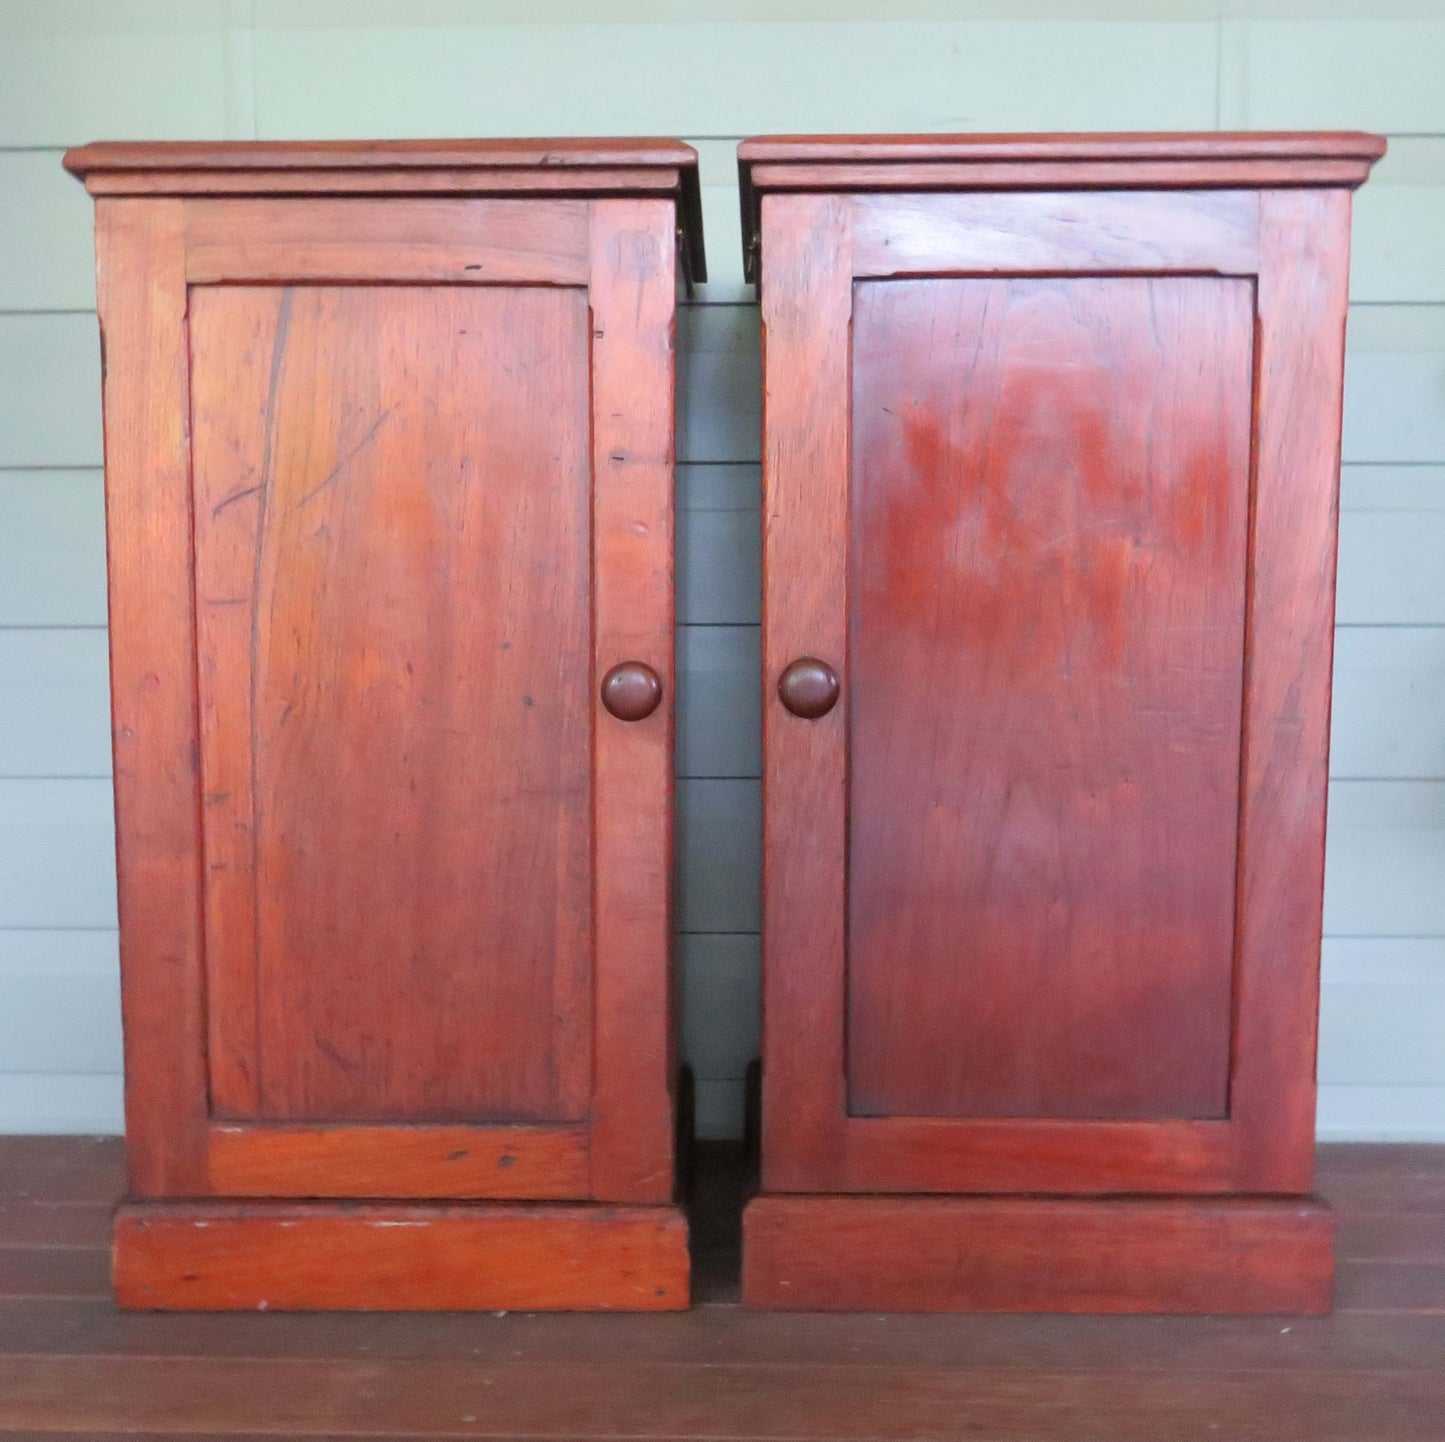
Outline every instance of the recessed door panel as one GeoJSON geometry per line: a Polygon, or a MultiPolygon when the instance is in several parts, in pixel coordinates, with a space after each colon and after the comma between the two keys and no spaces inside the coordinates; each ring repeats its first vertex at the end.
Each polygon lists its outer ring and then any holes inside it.
{"type": "Polygon", "coordinates": [[[1249,494],[1253,284],[1247,279],[1178,275],[861,280],[853,288],[852,500],[849,575],[849,845],[846,960],[848,1110],[857,1117],[1220,1118],[1228,1115],[1249,494]]]}
{"type": "Polygon", "coordinates": [[[587,1115],[591,1064],[591,711],[589,394],[586,291],[567,287],[259,286],[195,287],[189,305],[212,1099],[218,1114],[271,1120],[568,1121],[587,1115]]]}

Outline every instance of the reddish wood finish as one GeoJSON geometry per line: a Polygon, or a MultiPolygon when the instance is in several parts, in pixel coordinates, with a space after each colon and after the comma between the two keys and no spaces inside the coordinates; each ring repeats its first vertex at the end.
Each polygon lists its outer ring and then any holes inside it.
{"type": "Polygon", "coordinates": [[[676,213],[675,232],[688,283],[706,280],[697,156],[691,147],[674,140],[575,138],[551,139],[286,142],[103,142],[71,149],[63,162],[95,194],[279,195],[512,194],[591,196],[649,193],[673,198],[676,213]]]}
{"type": "Polygon", "coordinates": [[[209,1189],[218,1196],[310,1197],[321,1189],[337,1197],[570,1199],[589,1194],[588,1131],[585,1126],[522,1127],[478,1126],[279,1126],[213,1125],[209,1132],[209,1189]]]}
{"type": "MultiPolygon", "coordinates": [[[[695,190],[695,156],[674,141],[377,146],[99,146],[68,156],[98,200],[110,526],[132,1194],[168,1204],[180,1198],[493,1199],[652,1204],[629,1219],[604,1206],[567,1214],[469,1209],[461,1219],[461,1257],[519,1224],[519,1259],[557,1245],[568,1282],[537,1305],[624,1306],[618,1275],[637,1226],[676,1240],[668,860],[671,852],[673,321],[678,275],[701,274],[701,244],[678,209],[695,190]],[[603,710],[599,678],[624,660],[652,667],[667,704],[632,723],[603,710]],[[588,1303],[588,1239],[596,1239],[595,1302],[588,1303]]],[[[514,1306],[520,1272],[484,1268],[449,1290],[435,1286],[418,1246],[378,1241],[336,1261],[356,1274],[330,1292],[320,1267],[296,1282],[295,1298],[388,1297],[415,1273],[414,1305],[514,1306]]],[[[240,1257],[286,1272],[287,1230],[263,1201],[237,1201],[228,1213],[240,1257]]],[[[136,1299],[153,1248],[129,1251],[121,1294],[136,1299]]],[[[668,1260],[667,1306],[686,1302],[686,1277],[668,1260]]]]}
{"type": "Polygon", "coordinates": [[[117,1300],[124,1307],[151,1310],[605,1310],[670,1311],[688,1306],[687,1224],[676,1208],[492,1205],[468,1207],[259,1203],[247,1205],[175,1202],[123,1205],[117,1212],[114,1239],[114,1278],[117,1300]]]}
{"type": "Polygon", "coordinates": [[[176,201],[144,201],[103,199],[96,206],[98,293],[105,381],[109,615],[123,1019],[130,1054],[146,1062],[130,1074],[125,1099],[129,1187],[135,1196],[190,1195],[205,1188],[207,1107],[200,818],[191,562],[191,511],[183,205],[176,201]]]}
{"type": "Polygon", "coordinates": [[[238,280],[364,282],[381,273],[397,281],[476,282],[500,278],[522,283],[586,285],[589,277],[590,206],[581,200],[555,200],[543,205],[529,200],[456,198],[413,198],[402,213],[394,202],[374,199],[313,197],[303,206],[289,199],[219,199],[186,208],[187,281],[196,285],[238,280]]]}
{"type": "Polygon", "coordinates": [[[663,702],[643,719],[623,720],[594,708],[594,850],[596,953],[595,1046],[592,1195],[614,1202],[663,1201],[673,1194],[674,1108],[669,1090],[675,1071],[670,970],[674,692],[673,627],[674,211],[663,201],[636,199],[596,207],[592,232],[590,304],[594,386],[592,402],[594,695],[613,665],[640,660],[661,678],[663,702]]]}
{"type": "Polygon", "coordinates": [[[773,282],[760,293],[764,341],[763,526],[763,919],[765,953],[789,962],[769,969],[761,1024],[768,1092],[787,1103],[765,1107],[761,1132],[766,1187],[826,1189],[843,1181],[839,1156],[846,1113],[843,1019],[845,987],[842,959],[846,905],[847,699],[819,719],[797,718],[784,708],[776,687],[788,665],[809,655],[845,676],[847,555],[837,538],[847,536],[850,294],[836,279],[851,274],[847,202],[835,197],[778,195],[764,198],[773,282]]]}
{"type": "Polygon", "coordinates": [[[1331,1303],[1333,1220],[1327,1207],[1308,1199],[1117,1199],[1106,1205],[1079,1199],[1029,1197],[867,1198],[769,1197],[752,1202],[745,1214],[743,1300],[752,1306],[804,1311],[1194,1313],[1326,1313],[1331,1303]]]}
{"type": "Polygon", "coordinates": [[[847,192],[1146,190],[1153,192],[1308,186],[1355,188],[1386,149],[1384,137],[1355,132],[1216,133],[852,136],[772,136],[751,138],[738,147],[744,256],[748,280],[758,280],[761,196],[777,190],[847,192]]]}
{"type": "Polygon", "coordinates": [[[899,276],[933,271],[1009,275],[1030,269],[1046,272],[1187,271],[1241,275],[1257,271],[1259,252],[1259,208],[1256,196],[1249,191],[1117,192],[1043,192],[1007,193],[974,192],[916,195],[867,192],[851,196],[853,273],[855,277],[899,276]]]}
{"type": "Polygon", "coordinates": [[[577,1121],[587,1114],[591,1080],[589,438],[586,293],[574,287],[199,287],[191,300],[192,427],[205,828],[213,1102],[221,1115],[278,1119],[577,1121]],[[538,445],[537,416],[549,417],[548,445],[538,445]]]}
{"type": "Polygon", "coordinates": [[[1318,979],[1322,916],[1339,471],[1351,196],[1339,190],[1270,193],[1261,196],[1261,268],[1258,291],[1251,579],[1245,704],[1232,1110],[1255,1121],[1242,1140],[1261,1189],[1303,1191],[1310,1183],[1313,1156],[1318,979]]]}
{"type": "MultiPolygon", "coordinates": [[[[805,1234],[837,1194],[1036,1193],[1074,1196],[1107,1236],[1130,1237],[1128,1194],[1170,1195],[1223,1198],[1310,1191],[1335,515],[1350,195],[1384,142],[1363,136],[1048,137],[746,142],[740,155],[758,200],[764,328],[765,693],[763,1215],[781,1193],[816,1194],[788,1225],[805,1234]],[[818,656],[839,672],[843,702],[820,720],[790,717],[775,687],[798,655],[818,656]]],[[[1015,1252],[1014,1305],[1048,1305],[1045,1279],[1073,1254],[1040,1226],[1038,1253],[1015,1252]]],[[[1252,1296],[1254,1262],[1222,1245],[1213,1295],[1252,1296]]],[[[1138,1288],[1139,1305],[1167,1306],[1172,1284],[1138,1288]]],[[[899,1306],[924,1285],[899,1280],[899,1306]]]]}
{"type": "Polygon", "coordinates": [[[1253,293],[1247,281],[1185,277],[1001,278],[860,283],[854,291],[850,628],[852,686],[847,1040],[851,1115],[862,1116],[1081,1117],[1222,1117],[1227,1112],[1248,487],[1253,293]]]}

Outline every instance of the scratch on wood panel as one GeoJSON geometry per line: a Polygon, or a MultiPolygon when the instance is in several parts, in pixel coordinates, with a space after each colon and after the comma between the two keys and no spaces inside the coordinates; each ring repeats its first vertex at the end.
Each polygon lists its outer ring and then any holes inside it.
{"type": "Polygon", "coordinates": [[[225,497],[213,507],[212,513],[213,519],[231,505],[239,501],[261,492],[262,488],[259,484],[238,490],[225,497]]]}
{"type": "Polygon", "coordinates": [[[388,407],[376,419],[356,445],[336,464],[323,480],[300,498],[290,509],[289,514],[299,510],[306,505],[316,496],[336,481],[356,457],[372,440],[392,412],[393,407],[388,407]]]}

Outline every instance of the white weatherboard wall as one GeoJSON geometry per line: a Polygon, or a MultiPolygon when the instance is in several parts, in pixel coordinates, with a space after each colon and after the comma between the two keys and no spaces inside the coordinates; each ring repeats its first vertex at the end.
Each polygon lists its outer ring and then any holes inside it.
{"type": "Polygon", "coordinates": [[[1358,198],[1346,399],[1338,651],[1320,1064],[1322,1136],[1445,1138],[1445,236],[1445,0],[1201,4],[1186,0],[835,0],[830,4],[648,0],[0,0],[0,1130],[106,1130],[120,1127],[120,1055],[105,655],[98,356],[88,198],[59,167],[64,146],[94,139],[660,134],[690,138],[701,150],[711,279],[680,322],[680,953],[686,997],[685,1047],[698,1072],[703,1134],[737,1130],[743,1066],[756,1047],[759,958],[758,319],[740,273],[734,149],[738,136],[766,132],[1364,127],[1389,133],[1393,150],[1358,198]]]}

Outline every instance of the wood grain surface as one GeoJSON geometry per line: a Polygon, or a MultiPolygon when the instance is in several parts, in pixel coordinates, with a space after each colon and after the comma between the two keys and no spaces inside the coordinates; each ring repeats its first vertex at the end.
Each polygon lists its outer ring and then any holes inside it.
{"type": "Polygon", "coordinates": [[[207,1092],[203,917],[198,873],[200,790],[196,751],[198,718],[191,566],[191,455],[188,440],[188,353],[182,205],[117,200],[97,203],[98,300],[103,340],[111,689],[123,1010],[127,1067],[126,1110],[130,1187],[134,1195],[194,1194],[204,1190],[207,1092]]]}
{"type": "Polygon", "coordinates": [[[574,1121],[586,1115],[590,1089],[590,479],[586,301],[582,290],[544,287],[264,287],[199,287],[191,299],[192,420],[196,478],[196,564],[213,1094],[220,1115],[281,1120],[574,1121]],[[548,415],[548,445],[536,444],[536,415],[548,415]]]}
{"type": "Polygon", "coordinates": [[[687,1226],[681,1211],[671,1206],[616,1208],[588,1205],[487,1204],[448,1207],[377,1203],[158,1203],[123,1204],[114,1219],[113,1280],[118,1305],[136,1310],[619,1310],[652,1311],[686,1308],[688,1300],[687,1226]]]}
{"type": "Polygon", "coordinates": [[[1087,1199],[1034,1197],[763,1197],[750,1203],[744,1214],[744,1301],[747,1306],[794,1310],[1222,1314],[1321,1314],[1330,1311],[1333,1274],[1333,1221],[1327,1208],[1309,1199],[1087,1199]]]}
{"type": "Polygon", "coordinates": [[[1250,434],[1252,287],[1243,279],[1119,278],[920,279],[857,285],[854,302],[850,632],[848,1043],[850,1113],[857,1116],[1224,1117],[1228,1108],[1250,434]]]}

